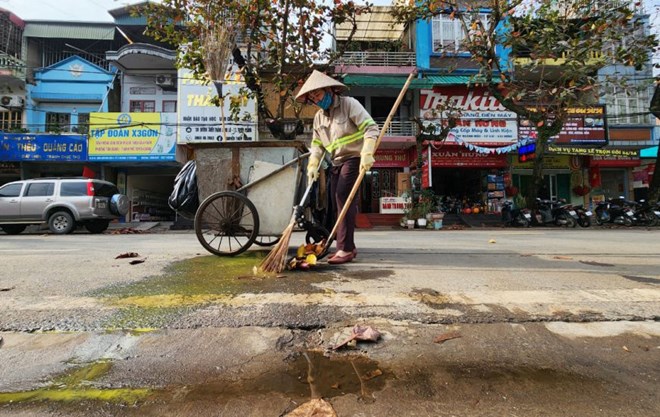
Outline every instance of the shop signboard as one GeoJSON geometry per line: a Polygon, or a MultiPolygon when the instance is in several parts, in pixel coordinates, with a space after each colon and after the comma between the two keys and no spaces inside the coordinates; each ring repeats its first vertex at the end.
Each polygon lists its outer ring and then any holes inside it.
{"type": "Polygon", "coordinates": [[[440,167],[467,168],[504,168],[508,166],[506,154],[485,154],[461,148],[453,147],[452,148],[438,149],[431,150],[432,168],[440,167]]]}
{"type": "Polygon", "coordinates": [[[90,113],[89,157],[89,161],[175,161],[176,129],[176,113],[90,113]]]}
{"type": "Polygon", "coordinates": [[[635,149],[598,148],[594,148],[575,146],[562,146],[554,144],[549,144],[547,148],[548,153],[571,155],[588,156],[615,157],[631,157],[635,158],[639,157],[639,150],[635,149]]]}
{"type": "Polygon", "coordinates": [[[222,109],[214,104],[212,100],[218,93],[213,83],[206,80],[198,80],[193,77],[193,73],[187,69],[178,69],[178,109],[179,143],[211,143],[257,141],[257,118],[256,103],[254,99],[246,97],[244,92],[247,88],[237,69],[230,68],[222,85],[223,103],[222,109]],[[236,120],[232,120],[231,107],[232,102],[238,105],[239,112],[236,120]]]}
{"type": "MultiPolygon", "coordinates": [[[[486,88],[477,88],[469,89],[457,86],[452,86],[429,90],[420,90],[420,116],[425,126],[434,125],[439,132],[443,121],[447,119],[447,113],[438,113],[438,107],[446,103],[454,103],[455,107],[461,110],[461,116],[456,127],[451,132],[463,142],[479,145],[490,145],[503,146],[516,143],[518,139],[518,126],[516,113],[508,110],[503,106],[495,98],[491,96],[486,88]]],[[[455,142],[455,139],[448,138],[449,142],[455,142]]]]}
{"type": "MultiPolygon", "coordinates": [[[[600,146],[605,146],[608,142],[607,128],[605,110],[605,106],[585,106],[587,107],[571,108],[567,110],[569,115],[562,128],[559,134],[550,138],[550,142],[559,145],[600,146]]],[[[537,137],[537,130],[529,120],[521,119],[519,122],[519,134],[521,138],[530,137],[537,137]]],[[[533,111],[533,108],[528,108],[533,111]]]]}
{"type": "Polygon", "coordinates": [[[0,135],[0,160],[5,161],[35,161],[64,162],[87,161],[87,139],[85,135],[29,134],[9,133],[0,135]]]}
{"type": "Polygon", "coordinates": [[[395,197],[381,197],[379,200],[379,214],[404,214],[406,210],[410,209],[411,205],[411,198],[395,197]]]}
{"type": "Polygon", "coordinates": [[[641,161],[638,157],[622,156],[590,156],[589,166],[592,167],[596,166],[600,167],[609,168],[615,168],[636,167],[641,165],[641,161]]]}
{"type": "Polygon", "coordinates": [[[374,167],[377,168],[404,168],[410,166],[410,161],[407,152],[403,152],[398,150],[388,149],[378,149],[374,156],[375,160],[374,167]]]}

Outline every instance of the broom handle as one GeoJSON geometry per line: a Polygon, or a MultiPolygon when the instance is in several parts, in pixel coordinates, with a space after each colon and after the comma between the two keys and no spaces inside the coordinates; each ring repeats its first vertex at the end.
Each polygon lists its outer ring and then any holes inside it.
{"type": "MultiPolygon", "coordinates": [[[[343,220],[355,196],[366,173],[366,171],[361,169],[358,177],[343,207],[331,232],[326,241],[326,243],[331,242],[334,238],[339,225],[343,220]]],[[[374,150],[374,154],[375,154],[382,139],[393,117],[405,95],[406,92],[416,73],[416,71],[410,72],[410,74],[388,116],[377,139],[374,150]]]]}

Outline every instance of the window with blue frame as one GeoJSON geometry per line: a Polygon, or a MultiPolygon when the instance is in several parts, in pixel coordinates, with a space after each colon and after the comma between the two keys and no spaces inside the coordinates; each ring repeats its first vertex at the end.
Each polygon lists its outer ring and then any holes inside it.
{"type": "MultiPolygon", "coordinates": [[[[466,33],[459,18],[455,18],[448,14],[440,14],[432,18],[432,31],[433,53],[439,54],[443,53],[450,54],[467,53],[467,49],[463,45],[466,33]]],[[[479,13],[477,17],[485,29],[489,27],[488,13],[479,13]]]]}

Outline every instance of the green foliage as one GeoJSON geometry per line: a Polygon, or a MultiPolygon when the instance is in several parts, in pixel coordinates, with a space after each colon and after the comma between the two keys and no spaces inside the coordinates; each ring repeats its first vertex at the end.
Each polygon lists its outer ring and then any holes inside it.
{"type": "Polygon", "coordinates": [[[471,60],[479,66],[479,79],[500,81],[485,83],[491,93],[503,106],[530,121],[537,130],[537,158],[534,163],[534,181],[526,194],[533,202],[543,179],[543,159],[549,138],[560,132],[572,108],[595,104],[607,90],[607,86],[615,84],[623,91],[648,87],[640,84],[640,80],[651,80],[650,54],[657,45],[657,37],[648,34],[646,19],[631,9],[633,2],[578,0],[565,1],[547,0],[484,0],[476,7],[471,6],[472,2],[422,0],[410,5],[407,1],[396,6],[395,15],[400,22],[410,22],[442,14],[460,22],[465,34],[463,45],[471,54],[471,60]],[[614,65],[625,68],[610,77],[599,75],[599,69],[614,65]],[[487,24],[483,24],[479,13],[489,9],[487,24]],[[513,57],[526,59],[501,59],[502,51],[509,51],[513,57]]]}
{"type": "Polygon", "coordinates": [[[237,44],[226,46],[233,49],[235,59],[250,91],[245,93],[256,99],[258,111],[262,117],[280,119],[285,118],[285,109],[291,108],[298,115],[301,107],[294,99],[294,93],[303,79],[322,61],[328,66],[344,51],[334,52],[321,49],[324,35],[331,33],[334,24],[352,22],[355,29],[355,17],[369,10],[369,5],[363,6],[356,5],[353,1],[335,0],[330,4],[322,0],[254,0],[248,1],[226,0],[163,0],[159,2],[143,5],[137,12],[147,17],[147,34],[159,41],[178,46],[177,66],[191,69],[197,79],[208,79],[205,54],[202,39],[217,31],[231,29],[237,44]],[[276,100],[266,101],[269,96],[276,97],[276,100]]]}
{"type": "Polygon", "coordinates": [[[513,197],[513,200],[515,207],[520,209],[524,208],[528,208],[526,199],[522,194],[518,194],[513,197]]]}

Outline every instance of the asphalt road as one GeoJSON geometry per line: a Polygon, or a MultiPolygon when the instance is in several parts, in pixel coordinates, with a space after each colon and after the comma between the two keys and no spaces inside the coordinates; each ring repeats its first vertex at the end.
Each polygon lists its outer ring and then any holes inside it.
{"type": "MultiPolygon", "coordinates": [[[[429,231],[359,231],[357,237],[359,250],[357,261],[334,268],[322,262],[310,272],[289,271],[278,277],[255,276],[251,270],[268,250],[254,247],[244,256],[223,259],[206,253],[191,232],[54,236],[49,234],[0,235],[0,338],[0,416],[71,415],[151,415],[282,416],[314,396],[326,398],[339,416],[411,416],[570,415],[641,416],[660,415],[660,230],[622,229],[481,229],[429,231]],[[380,340],[332,350],[357,324],[380,331],[380,340]],[[135,257],[115,259],[128,252],[135,257]]],[[[304,240],[298,232],[291,240],[292,249],[304,240]]]]}

